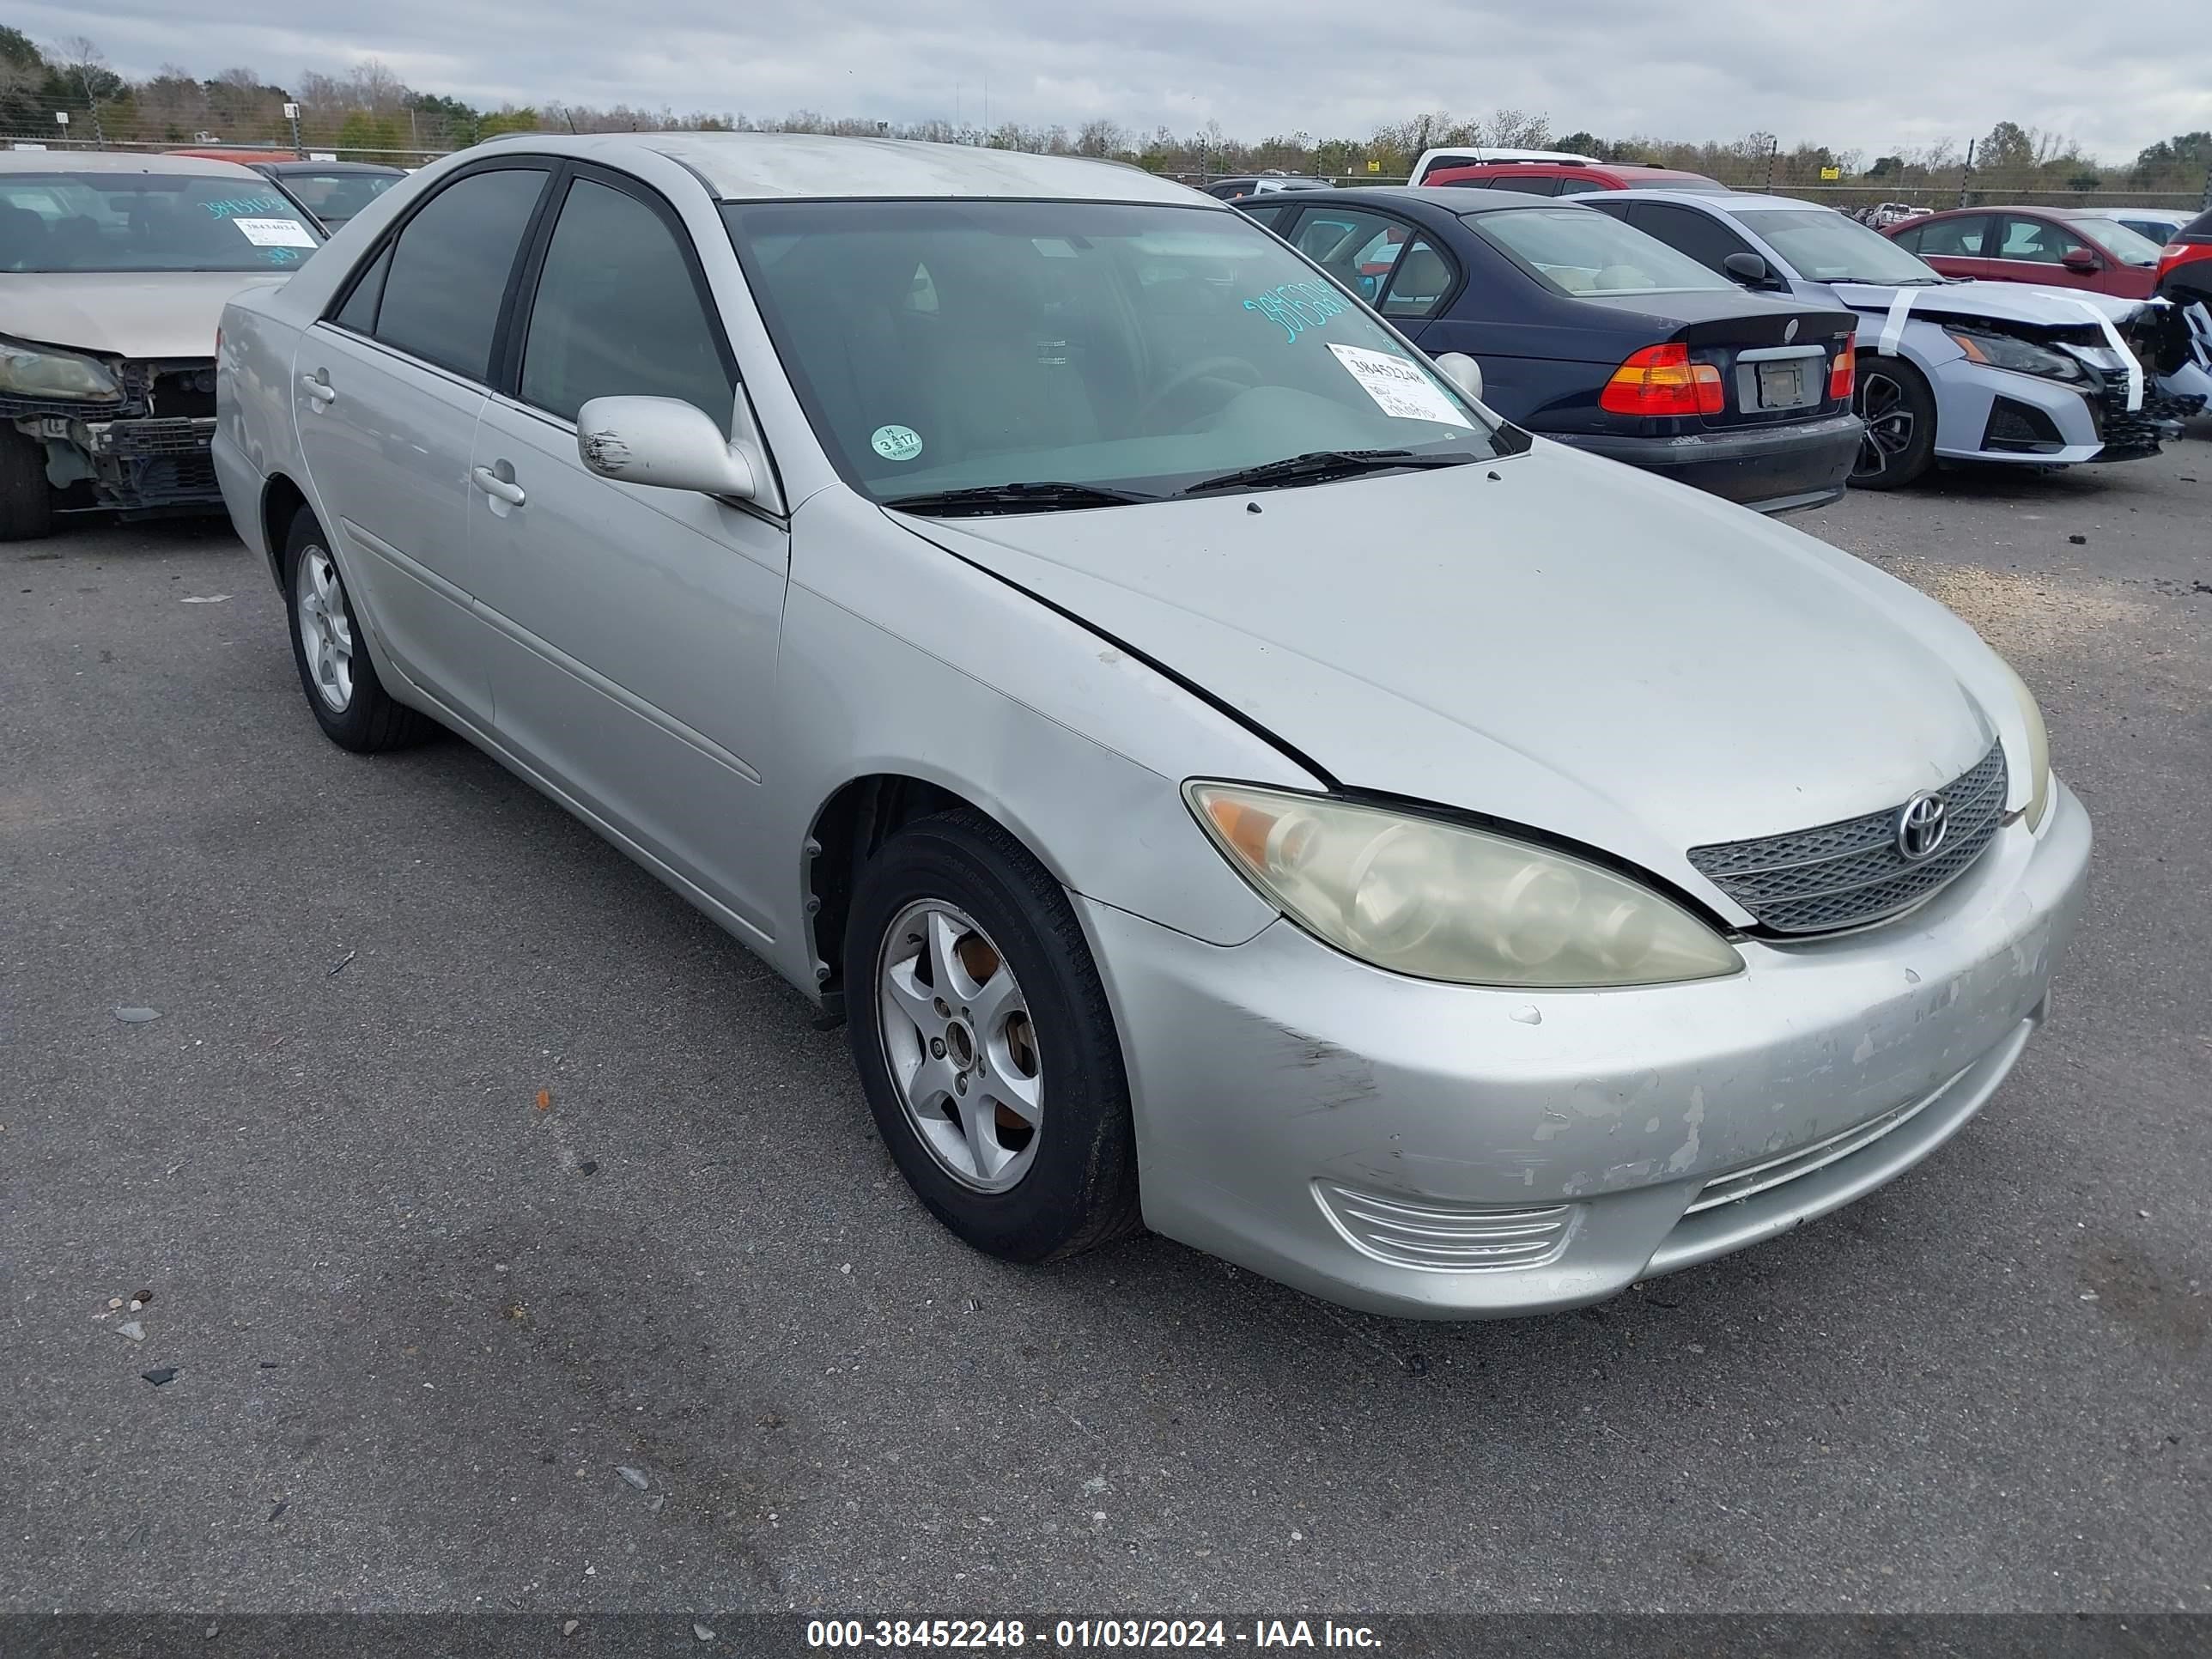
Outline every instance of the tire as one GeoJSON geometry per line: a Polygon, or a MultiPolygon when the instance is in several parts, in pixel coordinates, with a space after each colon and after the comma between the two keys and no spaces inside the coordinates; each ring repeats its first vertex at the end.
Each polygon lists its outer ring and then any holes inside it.
{"type": "Polygon", "coordinates": [[[326,737],[341,747],[357,753],[374,753],[421,743],[440,729],[428,717],[393,700],[385,691],[356,624],[342,576],[327,549],[325,537],[311,511],[302,508],[293,519],[285,545],[284,563],[289,630],[303,694],[326,737]],[[311,656],[310,639],[319,642],[311,656]]]}
{"type": "Polygon", "coordinates": [[[44,538],[52,533],[54,493],[46,478],[44,446],[15,430],[0,427],[0,541],[21,541],[44,538]]]}
{"type": "Polygon", "coordinates": [[[1934,464],[1937,415],[1934,394],[1922,372],[1900,356],[1875,355],[1860,357],[1852,405],[1869,428],[1848,482],[1852,488],[1880,490],[1905,488],[1923,477],[1934,464]]]}
{"type": "Polygon", "coordinates": [[[844,981],[853,1055],[883,1140],[917,1196],[947,1228],[975,1249],[1011,1261],[1038,1262],[1076,1255],[1140,1231],[1136,1148],[1121,1051],[1103,985],[1065,891],[1019,842],[986,817],[965,809],[917,820],[894,835],[860,874],[844,939],[844,981]]]}

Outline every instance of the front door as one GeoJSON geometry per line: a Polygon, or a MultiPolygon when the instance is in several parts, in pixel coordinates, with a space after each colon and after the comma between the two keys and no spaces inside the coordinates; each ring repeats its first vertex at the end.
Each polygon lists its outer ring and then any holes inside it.
{"type": "Polygon", "coordinates": [[[502,296],[549,171],[541,167],[468,173],[429,198],[357,278],[332,316],[303,333],[295,356],[293,396],[301,447],[316,502],[347,582],[398,670],[460,714],[488,725],[491,694],[472,598],[475,580],[468,541],[468,471],[502,296]]]}
{"type": "Polygon", "coordinates": [[[775,656],[787,568],[787,532],[763,514],[692,492],[612,483],[586,471],[578,457],[574,416],[593,397],[663,396],[693,403],[729,434],[738,392],[733,365],[683,225],[658,198],[612,175],[578,174],[568,184],[533,285],[517,313],[527,318],[514,395],[493,395],[479,421],[471,465],[470,543],[502,741],[574,801],[768,939],[769,882],[791,876],[764,849],[760,775],[774,720],[775,656]]]}

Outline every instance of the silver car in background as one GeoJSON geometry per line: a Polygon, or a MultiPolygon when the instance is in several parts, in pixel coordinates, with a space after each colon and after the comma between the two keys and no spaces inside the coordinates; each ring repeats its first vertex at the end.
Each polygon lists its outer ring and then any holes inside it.
{"type": "Polygon", "coordinates": [[[241,165],[194,158],[95,152],[0,151],[0,542],[46,536],[61,513],[112,509],[133,514],[222,507],[207,450],[214,426],[216,332],[223,304],[243,288],[279,284],[321,245],[322,232],[270,180],[241,165]]]}
{"type": "Polygon", "coordinates": [[[2014,283],[1948,279],[1906,248],[1835,209],[1777,196],[1642,190],[1589,193],[1579,201],[1626,222],[1753,289],[1840,305],[1858,313],[1856,406],[1868,428],[1851,485],[1867,489],[1899,489],[1922,478],[1940,459],[2040,467],[2147,459],[2182,430],[2182,421],[2202,407],[2208,384],[2191,359],[2189,331],[2179,312],[2164,304],[2014,283]]]}
{"type": "Polygon", "coordinates": [[[450,727],[568,808],[848,1023],[860,1079],[889,1151],[923,1203],[975,1247],[1024,1261],[1066,1255],[1147,1226],[1337,1301],[1391,1313],[1456,1318],[1568,1308],[1787,1230],[1885,1182],[1952,1136],[1997,1089],[2034,1030],[2083,900],[2089,821],[2051,769],[2033,698],[1964,623],[1898,581],[1760,516],[1518,432],[1297,252],[1218,202],[1126,167],[990,150],[791,136],[655,134],[503,139],[431,166],[374,203],[287,289],[242,296],[225,317],[216,458],[237,528],[283,588],[307,702],[333,741],[366,752],[450,727]]]}

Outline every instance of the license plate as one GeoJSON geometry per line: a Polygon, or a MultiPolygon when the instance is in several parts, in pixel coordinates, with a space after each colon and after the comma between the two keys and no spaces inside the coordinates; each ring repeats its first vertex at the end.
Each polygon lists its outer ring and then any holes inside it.
{"type": "Polygon", "coordinates": [[[1815,401],[1808,393],[1807,372],[1804,364],[1794,362],[1758,364],[1758,388],[1759,404],[1762,409],[1784,409],[1802,406],[1815,401]]]}

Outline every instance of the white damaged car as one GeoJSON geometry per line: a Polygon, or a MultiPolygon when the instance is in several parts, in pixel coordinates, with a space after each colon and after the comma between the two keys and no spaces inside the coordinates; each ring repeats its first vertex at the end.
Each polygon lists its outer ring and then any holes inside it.
{"type": "Polygon", "coordinates": [[[1841,305],[1859,313],[1857,408],[1868,428],[1853,486],[1895,489],[1915,482],[1941,459],[2047,467],[2153,456],[2212,395],[2212,380],[2194,359],[2183,313],[2168,304],[2026,284],[1949,279],[1880,233],[1831,208],[1781,197],[1640,190],[1591,192],[1577,199],[1626,222],[1753,289],[1841,305]]]}
{"type": "Polygon", "coordinates": [[[215,424],[216,334],[223,305],[245,288],[280,284],[322,243],[321,231],[268,179],[240,164],[185,157],[29,151],[0,153],[0,542],[46,536],[60,515],[79,511],[219,511],[222,502],[207,451],[215,424]]]}

